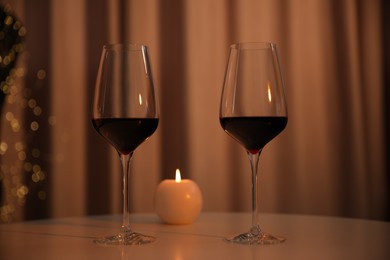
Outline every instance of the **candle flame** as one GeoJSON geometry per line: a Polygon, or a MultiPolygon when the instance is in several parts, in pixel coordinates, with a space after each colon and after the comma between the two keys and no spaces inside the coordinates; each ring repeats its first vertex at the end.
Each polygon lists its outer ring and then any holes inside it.
{"type": "Polygon", "coordinates": [[[180,170],[178,169],[176,169],[175,181],[178,183],[181,182],[181,177],[180,170]]]}

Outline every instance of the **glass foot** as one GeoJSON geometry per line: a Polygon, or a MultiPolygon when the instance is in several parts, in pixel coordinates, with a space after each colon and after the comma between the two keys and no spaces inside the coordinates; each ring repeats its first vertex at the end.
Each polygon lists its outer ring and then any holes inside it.
{"type": "Polygon", "coordinates": [[[268,233],[263,232],[260,228],[259,226],[255,226],[251,228],[249,232],[243,233],[239,235],[235,236],[231,238],[225,238],[224,241],[232,243],[242,244],[249,245],[267,245],[276,244],[284,242],[287,238],[272,235],[268,233]]]}
{"type": "Polygon", "coordinates": [[[104,245],[141,245],[150,243],[155,242],[156,238],[152,236],[145,235],[131,231],[132,230],[124,230],[124,231],[116,235],[104,237],[105,238],[96,239],[93,241],[95,244],[104,245]]]}

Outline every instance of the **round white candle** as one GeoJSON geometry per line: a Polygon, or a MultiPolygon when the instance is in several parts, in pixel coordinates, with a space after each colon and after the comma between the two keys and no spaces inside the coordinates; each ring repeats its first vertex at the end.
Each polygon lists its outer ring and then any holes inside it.
{"type": "Polygon", "coordinates": [[[202,195],[198,186],[194,181],[187,179],[181,180],[180,172],[177,168],[176,173],[176,180],[163,180],[157,187],[155,195],[155,209],[158,216],[167,224],[189,224],[195,221],[201,210],[202,206],[202,195]]]}

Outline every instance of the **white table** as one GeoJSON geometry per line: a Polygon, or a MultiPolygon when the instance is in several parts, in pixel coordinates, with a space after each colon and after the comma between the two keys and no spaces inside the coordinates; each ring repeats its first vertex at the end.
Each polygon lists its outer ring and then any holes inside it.
{"type": "Polygon", "coordinates": [[[267,246],[251,246],[230,244],[222,241],[224,235],[234,234],[246,230],[250,222],[250,214],[242,213],[202,213],[195,223],[190,225],[176,226],[162,224],[154,214],[142,214],[132,215],[133,229],[142,233],[153,235],[157,237],[157,241],[151,244],[140,246],[102,246],[91,243],[93,238],[117,232],[121,224],[121,216],[95,216],[91,217],[42,220],[0,225],[0,260],[17,259],[166,259],[174,260],[201,259],[341,259],[390,259],[390,223],[365,220],[302,215],[262,214],[262,225],[265,231],[286,237],[287,241],[283,244],[267,246]]]}

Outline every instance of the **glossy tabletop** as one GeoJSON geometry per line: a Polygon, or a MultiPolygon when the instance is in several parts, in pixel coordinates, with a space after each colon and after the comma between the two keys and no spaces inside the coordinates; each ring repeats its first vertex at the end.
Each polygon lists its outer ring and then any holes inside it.
{"type": "Polygon", "coordinates": [[[288,239],[283,244],[266,246],[250,246],[230,244],[221,240],[224,236],[238,233],[247,229],[250,222],[250,214],[244,213],[202,213],[194,223],[189,225],[166,225],[161,223],[155,214],[142,214],[132,215],[131,220],[135,231],[156,236],[158,240],[151,244],[139,246],[102,246],[92,243],[93,238],[115,233],[121,225],[121,219],[120,215],[56,219],[32,221],[0,225],[0,260],[17,259],[169,259],[174,260],[197,259],[370,259],[390,259],[390,222],[385,222],[355,219],[301,215],[275,214],[262,214],[262,225],[265,231],[275,234],[284,236],[288,239]]]}

